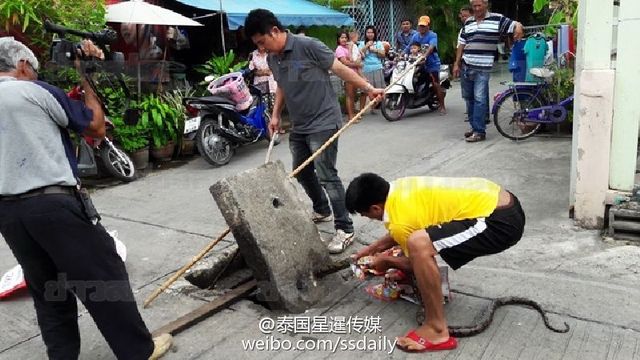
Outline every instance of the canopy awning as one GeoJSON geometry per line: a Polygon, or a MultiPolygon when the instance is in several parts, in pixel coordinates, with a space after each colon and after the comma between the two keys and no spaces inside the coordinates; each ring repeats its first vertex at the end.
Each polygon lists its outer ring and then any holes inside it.
{"type": "MultiPolygon", "coordinates": [[[[274,13],[284,26],[298,26],[327,25],[339,27],[353,25],[353,19],[348,15],[305,0],[222,0],[222,11],[226,14],[229,29],[235,30],[244,25],[245,18],[251,10],[259,8],[267,9],[274,13]]],[[[220,0],[178,0],[180,3],[197,8],[219,12],[220,10],[220,0]]]]}

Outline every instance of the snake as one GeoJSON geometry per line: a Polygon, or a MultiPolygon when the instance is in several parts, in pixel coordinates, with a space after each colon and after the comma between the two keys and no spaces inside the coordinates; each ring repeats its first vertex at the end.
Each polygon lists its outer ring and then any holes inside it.
{"type": "MultiPolygon", "coordinates": [[[[539,303],[527,298],[510,296],[493,299],[483,312],[481,318],[476,324],[467,326],[448,326],[449,335],[456,337],[469,337],[477,335],[483,332],[491,325],[495,312],[499,307],[507,305],[518,305],[530,307],[537,311],[541,316],[545,326],[550,330],[557,333],[567,333],[570,329],[568,324],[564,321],[564,328],[555,327],[550,324],[547,314],[539,303]]],[[[416,319],[420,326],[424,320],[424,308],[421,308],[416,315],[416,319]]]]}

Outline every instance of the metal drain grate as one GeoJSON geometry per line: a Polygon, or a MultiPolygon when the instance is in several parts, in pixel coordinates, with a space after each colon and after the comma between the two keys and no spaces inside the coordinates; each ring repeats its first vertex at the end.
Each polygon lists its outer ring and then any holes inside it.
{"type": "Polygon", "coordinates": [[[625,204],[623,208],[621,205],[612,206],[609,211],[609,222],[608,235],[613,238],[619,240],[632,240],[640,243],[640,207],[637,203],[635,206],[629,206],[629,204],[625,204]]]}

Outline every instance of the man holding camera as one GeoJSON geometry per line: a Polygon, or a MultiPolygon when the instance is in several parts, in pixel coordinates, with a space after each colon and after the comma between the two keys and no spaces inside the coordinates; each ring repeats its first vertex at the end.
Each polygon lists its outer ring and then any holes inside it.
{"type": "MultiPolygon", "coordinates": [[[[118,359],[157,359],[169,349],[172,340],[169,334],[153,339],[138,312],[124,264],[116,253],[114,241],[98,222],[99,216],[94,212],[88,196],[82,196],[77,182],[77,165],[68,130],[98,138],[105,136],[105,120],[100,102],[87,82],[83,81],[84,103],[69,99],[61,89],[37,80],[38,61],[31,50],[21,43],[10,38],[0,38],[0,145],[0,232],[22,267],[29,291],[33,299],[39,325],[49,359],[77,359],[80,351],[80,340],[76,296],[82,301],[118,359]]],[[[102,51],[86,39],[81,45],[84,56],[103,57],[102,51]]]]}

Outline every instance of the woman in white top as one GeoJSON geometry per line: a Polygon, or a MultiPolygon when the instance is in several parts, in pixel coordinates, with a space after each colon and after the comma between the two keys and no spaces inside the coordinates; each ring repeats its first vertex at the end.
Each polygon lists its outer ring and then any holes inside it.
{"type": "Polygon", "coordinates": [[[264,47],[259,47],[251,53],[249,64],[249,70],[254,71],[254,76],[253,85],[263,91],[263,96],[266,100],[268,108],[268,113],[271,114],[271,113],[275,99],[275,95],[277,87],[277,84],[269,67],[267,61],[267,53],[264,47]]]}

